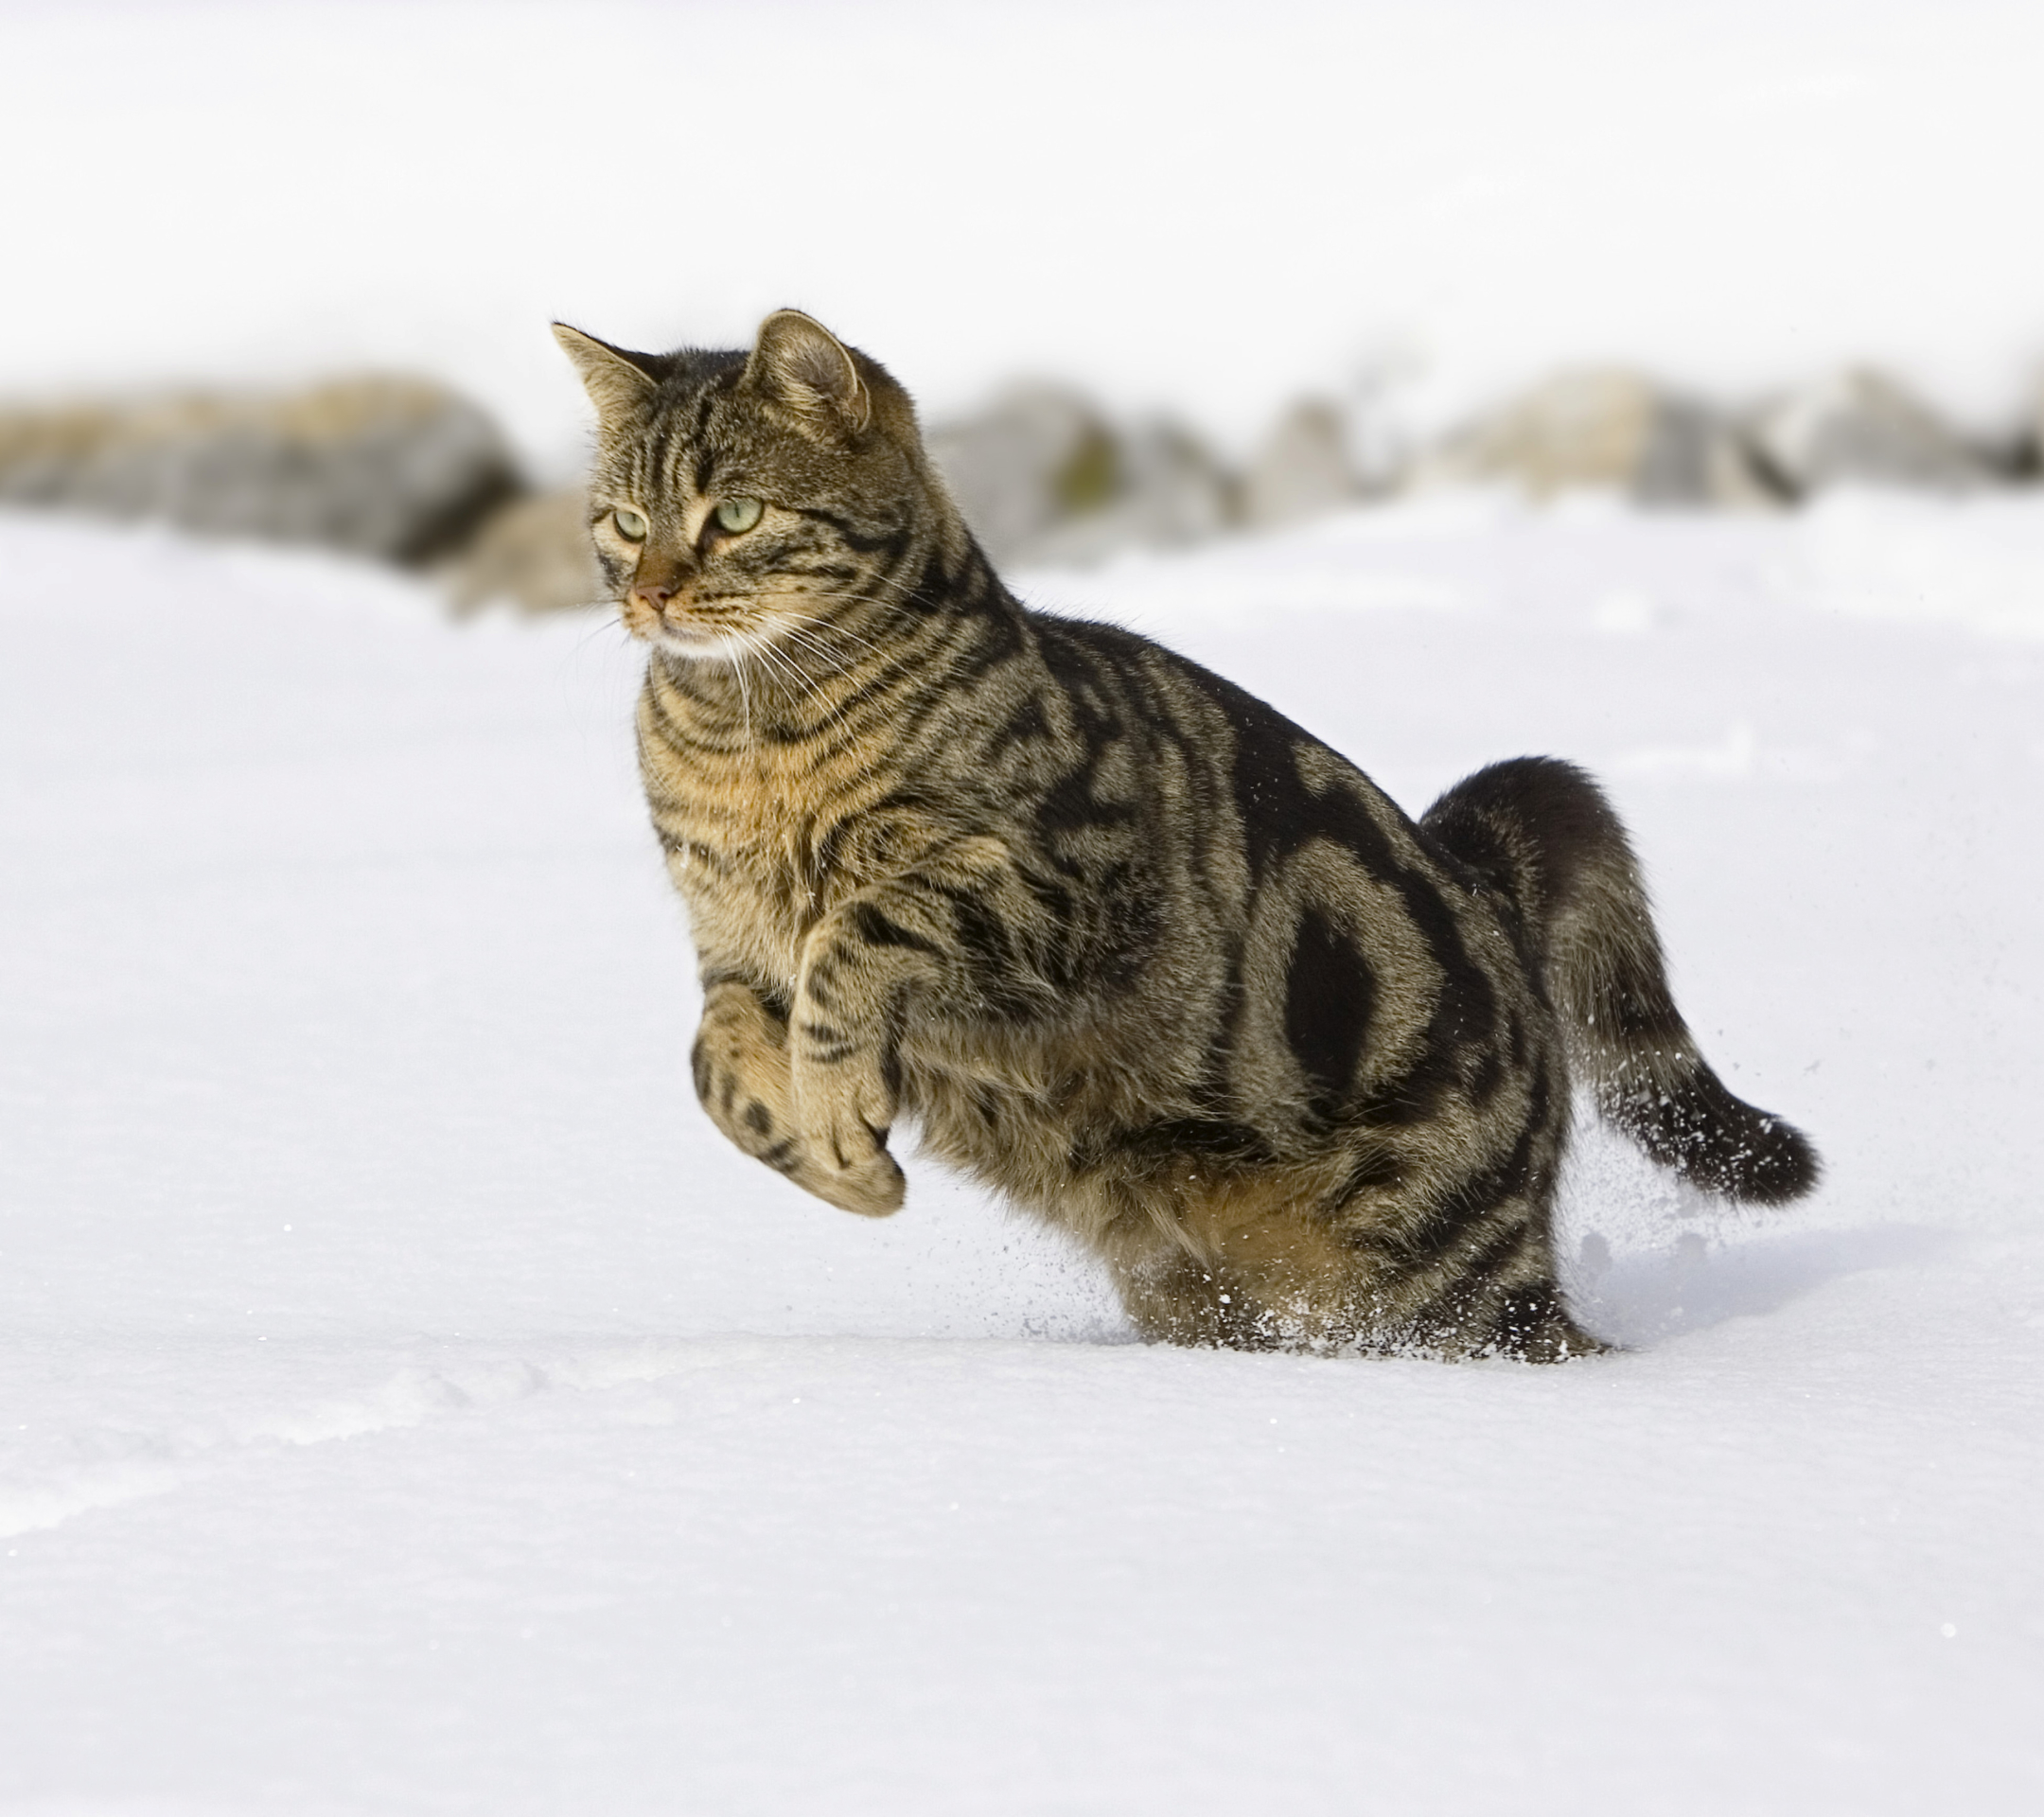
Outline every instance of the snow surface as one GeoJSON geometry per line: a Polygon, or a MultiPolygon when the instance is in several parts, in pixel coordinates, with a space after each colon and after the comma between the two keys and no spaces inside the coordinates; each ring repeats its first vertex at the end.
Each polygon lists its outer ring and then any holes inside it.
{"type": "Polygon", "coordinates": [[[914,1167],[907,1210],[878,1226],[815,1204],[724,1146],[688,1091],[692,959],[638,802],[626,726],[636,656],[600,621],[446,623],[425,591],[365,567],[0,517],[0,1807],[44,1817],[450,1812],[2023,1812],[2044,1808],[2044,517],[2035,503],[1944,506],[1848,496],[1798,520],[1681,520],[1460,500],[1029,584],[1036,602],[1123,617],[1229,672],[1346,749],[1411,808],[1478,762],[1530,750],[1575,756],[1607,777],[1654,875],[1683,1004],[1735,1088],[1807,1124],[1830,1164],[1816,1202],[1764,1218],[1715,1208],[1589,1135],[1569,1184],[1564,1242],[1584,1316],[1631,1350],[1562,1368],[1180,1353],[1134,1344],[1091,1266],[965,1188],[914,1167]]]}

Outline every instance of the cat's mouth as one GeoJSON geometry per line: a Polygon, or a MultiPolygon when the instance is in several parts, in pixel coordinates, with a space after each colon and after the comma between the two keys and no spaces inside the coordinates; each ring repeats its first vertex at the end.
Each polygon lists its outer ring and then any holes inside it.
{"type": "Polygon", "coordinates": [[[731,662],[741,658],[756,640],[730,624],[695,622],[672,613],[647,614],[635,623],[627,621],[628,627],[636,636],[669,654],[694,661],[731,662]]]}
{"type": "Polygon", "coordinates": [[[620,601],[622,621],[630,635],[668,654],[695,662],[738,663],[757,655],[770,665],[776,661],[766,646],[782,646],[789,640],[815,654],[826,648],[816,633],[800,630],[805,615],[777,611],[768,598],[720,593],[705,611],[705,602],[672,598],[657,607],[635,592],[620,601]]]}
{"type": "Polygon", "coordinates": [[[744,646],[744,639],[728,624],[701,621],[685,606],[672,603],[658,609],[634,592],[620,601],[621,617],[627,631],[634,637],[669,653],[696,660],[728,660],[744,646]]]}
{"type": "Polygon", "coordinates": [[[665,652],[696,661],[732,661],[745,652],[751,643],[743,633],[728,629],[718,630],[692,627],[674,628],[663,626],[654,632],[649,641],[665,652]]]}

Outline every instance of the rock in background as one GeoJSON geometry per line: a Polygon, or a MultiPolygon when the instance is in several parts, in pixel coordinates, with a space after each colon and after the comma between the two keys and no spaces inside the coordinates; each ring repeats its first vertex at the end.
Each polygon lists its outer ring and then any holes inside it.
{"type": "Polygon", "coordinates": [[[1164,420],[1119,432],[1090,401],[1068,390],[1034,384],[1011,390],[982,413],[936,425],[926,434],[930,453],[974,532],[996,565],[1091,561],[1130,546],[1171,546],[1205,538],[1221,531],[1233,518],[1230,480],[1216,460],[1189,431],[1164,420]]]}
{"type": "Polygon", "coordinates": [[[1275,528],[1324,515],[1357,502],[1363,489],[1348,454],[1348,425],[1338,407],[1321,398],[1300,400],[1282,415],[1252,461],[1242,486],[1242,521],[1253,528],[1275,528]]]}
{"type": "MultiPolygon", "coordinates": [[[[1195,544],[1235,528],[1278,529],[1381,498],[1453,485],[1513,485],[1539,500],[1581,487],[1615,492],[1647,505],[1706,509],[1782,505],[1844,482],[1960,493],[2036,475],[2044,466],[2044,399],[2020,446],[1995,453],[1961,435],[1896,380],[1866,368],[1841,372],[1743,413],[1703,401],[1626,368],[1564,371],[1429,444],[1416,444],[1392,397],[1399,373],[1363,382],[1346,406],[1325,397],[1302,399],[1281,414],[1241,472],[1230,471],[1190,430],[1165,418],[1124,424],[1077,391],[1048,384],[1014,386],[979,412],[929,429],[929,452],[996,565],[1092,564],[1126,550],[1195,544]]],[[[502,599],[534,612],[602,603],[580,488],[529,494],[505,439],[481,409],[435,384],[367,375],[285,395],[202,394],[0,413],[0,503],[161,519],[195,531],[319,545],[434,571],[459,611],[502,599]]]]}
{"type": "Polygon", "coordinates": [[[1130,548],[1172,548],[1205,540],[1223,532],[1234,520],[1232,482],[1217,461],[1191,432],[1167,420],[1141,424],[1123,433],[1108,432],[1112,456],[1104,496],[1085,496],[1015,556],[1021,562],[1085,565],[1130,548]]]}
{"type": "Polygon", "coordinates": [[[1539,500],[1584,487],[1617,491],[1646,505],[1747,508],[1772,503],[1774,493],[1753,466],[1730,418],[1700,402],[1665,390],[1641,373],[1607,367],[1560,374],[1455,432],[1420,457],[1411,483],[1417,486],[1515,484],[1539,500]]]}
{"type": "Polygon", "coordinates": [[[1844,482],[1960,493],[1990,486],[2001,477],[1994,462],[1944,423],[1927,404],[1895,380],[1873,369],[1858,368],[1837,373],[1781,397],[1755,413],[1748,432],[1766,468],[1789,494],[1800,497],[1844,482]]]}
{"type": "Polygon", "coordinates": [[[1103,417],[1078,394],[1047,384],[1013,387],[978,415],[936,425],[925,436],[929,454],[981,543],[996,565],[1025,559],[1055,530],[1109,503],[1119,484],[1119,450],[1103,417]]]}
{"type": "Polygon", "coordinates": [[[467,548],[444,567],[442,577],[457,611],[466,613],[497,601],[506,601],[528,612],[574,609],[604,603],[604,581],[591,548],[585,490],[578,486],[520,499],[488,519],[467,548]]]}
{"type": "Polygon", "coordinates": [[[163,520],[203,533],[315,544],[398,563],[423,563],[465,543],[484,520],[521,489],[513,454],[492,420],[473,404],[432,383],[403,379],[358,378],[282,395],[201,394],[50,410],[0,412],[0,501],[163,520]]]}

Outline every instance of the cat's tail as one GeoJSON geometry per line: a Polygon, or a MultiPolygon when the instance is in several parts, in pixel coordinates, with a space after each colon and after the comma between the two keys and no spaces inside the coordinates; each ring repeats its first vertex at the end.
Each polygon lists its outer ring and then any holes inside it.
{"type": "Polygon", "coordinates": [[[1421,819],[1424,831],[1517,905],[1526,942],[1562,1022],[1574,1074],[1591,1087],[1599,1114],[1655,1160],[1706,1190],[1741,1201],[1773,1205],[1800,1197],[1817,1184],[1821,1164],[1809,1140],[1794,1126],[1735,1097],[1702,1057],[1674,1002],[1640,869],[1621,822],[1592,777],[1571,764],[1547,758],[1521,758],[1489,766],[1449,789],[1421,819]]]}

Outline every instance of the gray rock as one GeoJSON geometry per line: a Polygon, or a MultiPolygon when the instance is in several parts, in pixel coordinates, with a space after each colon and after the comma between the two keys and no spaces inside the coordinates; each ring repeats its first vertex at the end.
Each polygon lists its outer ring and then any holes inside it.
{"type": "Polygon", "coordinates": [[[1640,373],[1609,367],[1559,374],[1504,407],[1467,425],[1426,452],[1417,465],[1413,483],[1423,487],[1460,484],[1515,484],[1537,499],[1581,487],[1613,490],[1648,504],[1678,506],[1753,506],[1771,503],[1771,491],[1754,469],[1732,423],[1700,401],[1670,393],[1640,373]]]}
{"type": "Polygon", "coordinates": [[[1847,482],[1963,493],[1993,484],[1999,476],[1994,462],[1944,423],[1929,406],[1893,379],[1871,369],[1844,370],[1779,397],[1754,414],[1748,432],[1764,464],[1785,488],[1799,496],[1847,482]]]}
{"type": "Polygon", "coordinates": [[[1227,527],[1233,517],[1233,484],[1207,448],[1189,431],[1170,421],[1154,421],[1137,427],[1115,442],[1115,487],[1105,503],[1072,513],[1047,528],[1020,556],[1025,561],[1078,565],[1095,563],[1127,548],[1176,548],[1209,538],[1227,527]]]}
{"type": "Polygon", "coordinates": [[[472,404],[429,382],[367,376],[283,396],[201,394],[52,410],[0,412],[0,500],[125,517],[159,518],[203,533],[321,545],[407,564],[426,561],[464,543],[483,520],[520,489],[514,458],[493,423],[472,404]]]}
{"type": "Polygon", "coordinates": [[[996,564],[1089,563],[1130,546],[1172,546],[1211,536],[1229,520],[1231,502],[1228,478],[1196,438],[1180,426],[1159,420],[1121,433],[1090,402],[1074,393],[1045,385],[1013,389],[980,415],[936,426],[925,436],[931,454],[978,539],[996,564]]]}
{"type": "Polygon", "coordinates": [[[1031,385],[1013,388],[978,415],[936,426],[925,435],[927,449],[977,537],[996,564],[1027,559],[1051,531],[1109,504],[1121,487],[1120,450],[1106,422],[1083,397],[1052,386],[1031,385]]]}
{"type": "Polygon", "coordinates": [[[2008,449],[2008,470],[2011,477],[2035,484],[2044,477],[2044,389],[2040,389],[2028,421],[2018,430],[2008,449]]]}
{"type": "Polygon", "coordinates": [[[1281,416],[1253,460],[1242,483],[1242,520],[1257,528],[1276,527],[1326,514],[1357,501],[1364,491],[1350,462],[1343,415],[1334,405],[1320,399],[1300,400],[1281,416]]]}
{"type": "Polygon", "coordinates": [[[531,613],[577,609],[602,603],[604,583],[591,548],[585,493],[580,486],[521,498],[489,518],[465,551],[443,569],[442,577],[456,609],[465,613],[495,601],[505,600],[531,613]]]}

